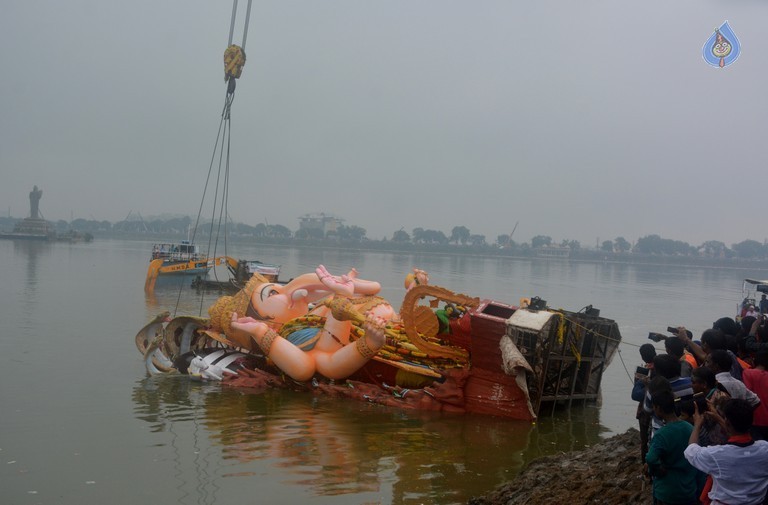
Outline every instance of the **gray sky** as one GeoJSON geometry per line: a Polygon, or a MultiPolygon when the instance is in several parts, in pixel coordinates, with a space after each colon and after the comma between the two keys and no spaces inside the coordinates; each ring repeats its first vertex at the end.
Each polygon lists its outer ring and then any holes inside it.
{"type": "MultiPolygon", "coordinates": [[[[748,238],[763,241],[768,235],[762,220],[768,153],[768,3],[762,0],[691,0],[630,2],[614,0],[470,1],[255,0],[245,49],[248,57],[233,107],[229,211],[233,219],[253,225],[262,221],[298,228],[297,216],[313,212],[331,213],[379,238],[419,226],[446,232],[461,224],[493,241],[520,221],[514,239],[523,242],[538,234],[580,241],[586,246],[621,235],[632,241],[651,233],[696,244],[713,239],[731,244],[748,238]],[[707,65],[700,54],[704,42],[725,19],[740,39],[743,53],[733,65],[721,70],[707,65]]],[[[119,222],[131,211],[146,215],[197,213],[219,123],[225,90],[222,57],[229,35],[231,1],[41,1],[4,0],[0,22],[0,210],[20,218],[29,213],[28,193],[35,183],[45,191],[39,207],[47,219],[92,218],[119,222]]],[[[241,0],[237,33],[241,31],[247,0],[241,0]]]]}

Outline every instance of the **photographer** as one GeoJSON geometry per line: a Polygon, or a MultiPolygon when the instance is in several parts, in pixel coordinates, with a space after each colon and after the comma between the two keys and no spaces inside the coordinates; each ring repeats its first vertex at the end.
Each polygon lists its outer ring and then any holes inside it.
{"type": "Polygon", "coordinates": [[[690,435],[688,447],[684,451],[685,458],[696,468],[711,475],[713,483],[708,495],[712,503],[749,504],[759,504],[763,502],[768,488],[768,441],[754,441],[749,433],[753,420],[753,408],[747,401],[738,399],[730,399],[724,407],[724,420],[713,411],[700,412],[697,408],[694,415],[694,428],[690,435]],[[705,415],[713,417],[723,424],[729,435],[728,444],[706,447],[699,445],[699,433],[704,421],[705,415]]]}
{"type": "Polygon", "coordinates": [[[701,338],[701,346],[692,341],[690,333],[683,326],[678,329],[678,336],[692,353],[696,358],[697,362],[701,364],[706,362],[708,356],[715,350],[722,350],[728,353],[732,359],[732,363],[730,373],[735,379],[742,380],[742,372],[744,368],[748,368],[750,366],[742,361],[731,351],[727,347],[727,340],[725,335],[720,329],[709,329],[703,332],[701,338]]]}
{"type": "MultiPolygon", "coordinates": [[[[721,412],[724,405],[730,399],[730,395],[723,389],[719,389],[714,372],[705,365],[694,370],[692,374],[692,385],[694,392],[694,397],[699,397],[694,401],[698,406],[700,412],[704,412],[708,410],[708,404],[712,405],[716,411],[721,412]]],[[[700,433],[700,446],[721,445],[727,441],[727,435],[724,429],[711,417],[705,418],[700,433]]],[[[690,402],[692,405],[685,405],[689,413],[692,423],[693,419],[694,402],[690,402]]],[[[681,404],[681,408],[685,407],[681,404]]]]}
{"type": "MultiPolygon", "coordinates": [[[[689,377],[680,377],[680,362],[675,358],[667,354],[661,354],[654,357],[653,362],[654,366],[654,370],[657,375],[649,384],[646,392],[643,407],[646,413],[653,414],[654,410],[652,404],[652,396],[658,392],[654,387],[660,378],[666,379],[666,385],[675,398],[689,397],[693,395],[692,383],[689,377]]],[[[651,420],[651,439],[664,424],[663,420],[654,414],[651,420]]]]}
{"type": "Polygon", "coordinates": [[[645,457],[648,449],[651,421],[651,414],[643,409],[643,402],[646,392],[647,386],[653,374],[653,360],[656,355],[656,351],[652,344],[645,344],[640,347],[639,351],[643,362],[643,366],[637,367],[631,396],[632,400],[637,401],[638,405],[636,415],[639,425],[640,437],[641,461],[645,461],[645,457]]]}
{"type": "MultiPolygon", "coordinates": [[[[693,356],[698,364],[702,364],[704,361],[709,350],[706,347],[704,336],[709,332],[718,331],[716,330],[707,330],[702,334],[701,341],[701,346],[692,340],[692,334],[683,326],[677,328],[676,334],[685,347],[693,356]]],[[[671,326],[668,330],[672,330],[671,326]]]]}
{"type": "Polygon", "coordinates": [[[768,341],[766,341],[766,336],[768,336],[768,315],[764,314],[755,319],[745,340],[745,346],[747,351],[751,353],[756,353],[763,350],[768,351],[768,341]]]}
{"type": "Polygon", "coordinates": [[[656,342],[664,342],[665,349],[666,353],[676,357],[681,363],[681,377],[690,377],[692,370],[696,368],[699,364],[697,360],[691,353],[686,350],[686,342],[691,342],[691,333],[683,328],[668,327],[667,329],[670,333],[677,334],[679,330],[685,331],[688,338],[685,342],[677,336],[668,336],[658,333],[650,332],[648,338],[656,342]]]}
{"type": "Polygon", "coordinates": [[[668,354],[676,358],[681,364],[681,370],[680,377],[690,377],[692,370],[698,366],[695,359],[691,358],[690,362],[686,357],[685,345],[679,337],[674,336],[665,338],[665,349],[668,354]]]}
{"type": "Polygon", "coordinates": [[[742,381],[733,377],[730,371],[733,363],[733,359],[727,351],[719,349],[713,351],[707,358],[705,363],[715,374],[716,379],[719,384],[724,387],[732,399],[740,399],[747,400],[752,407],[756,407],[761,401],[756,394],[748,389],[746,387],[742,381]]]}
{"type": "Polygon", "coordinates": [[[663,420],[664,426],[660,428],[652,440],[646,459],[644,473],[653,478],[653,493],[654,503],[677,504],[683,504],[687,505],[696,503],[705,479],[704,475],[698,471],[685,459],[684,452],[688,444],[693,428],[689,423],[679,420],[675,412],[675,396],[669,391],[661,391],[653,395],[652,400],[653,411],[656,416],[663,420]]]}

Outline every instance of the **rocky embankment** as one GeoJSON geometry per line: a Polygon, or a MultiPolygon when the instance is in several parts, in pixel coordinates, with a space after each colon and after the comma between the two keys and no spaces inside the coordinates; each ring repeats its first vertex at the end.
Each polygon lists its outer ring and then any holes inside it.
{"type": "Polygon", "coordinates": [[[469,505],[527,505],[565,503],[575,504],[648,505],[652,502],[650,485],[640,478],[642,467],[640,462],[639,433],[635,428],[613,437],[582,451],[543,457],[533,461],[511,482],[503,485],[487,495],[470,500],[469,505]]]}

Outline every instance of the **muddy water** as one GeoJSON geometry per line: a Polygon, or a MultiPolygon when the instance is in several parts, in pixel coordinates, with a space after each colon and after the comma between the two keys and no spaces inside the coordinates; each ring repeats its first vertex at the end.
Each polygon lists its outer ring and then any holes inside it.
{"type": "Polygon", "coordinates": [[[631,384],[626,369],[632,370],[638,360],[637,345],[647,342],[647,333],[683,323],[698,334],[717,318],[734,312],[744,277],[768,277],[768,272],[727,269],[699,269],[442,256],[421,256],[343,251],[233,246],[229,255],[283,264],[284,279],[312,270],[320,262],[338,274],[353,266],[366,278],[382,281],[384,296],[396,303],[402,299],[404,274],[415,266],[428,270],[433,283],[473,295],[515,304],[522,296],[539,296],[554,306],[576,311],[590,303],[601,310],[601,315],[618,321],[625,343],[604,376],[602,405],[559,412],[534,424],[483,417],[404,412],[372,405],[286,392],[255,393],[190,382],[182,377],[147,378],[132,336],[151,316],[164,309],[197,315],[213,298],[200,298],[190,289],[172,282],[159,285],[153,297],[145,297],[143,283],[151,242],[98,240],[90,244],[0,242],[0,401],[0,495],[8,504],[157,503],[202,504],[227,503],[306,503],[361,504],[462,503],[509,479],[529,460],[540,455],[580,448],[634,425],[634,405],[629,398],[631,384]]]}

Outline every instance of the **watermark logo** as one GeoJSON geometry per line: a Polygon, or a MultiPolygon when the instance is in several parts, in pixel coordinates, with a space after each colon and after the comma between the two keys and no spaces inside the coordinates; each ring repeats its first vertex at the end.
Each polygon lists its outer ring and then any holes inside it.
{"type": "Polygon", "coordinates": [[[741,50],[740,42],[726,20],[719,28],[716,28],[714,32],[705,43],[702,49],[702,55],[705,61],[709,64],[716,67],[723,68],[733,63],[739,57],[741,50]]]}

